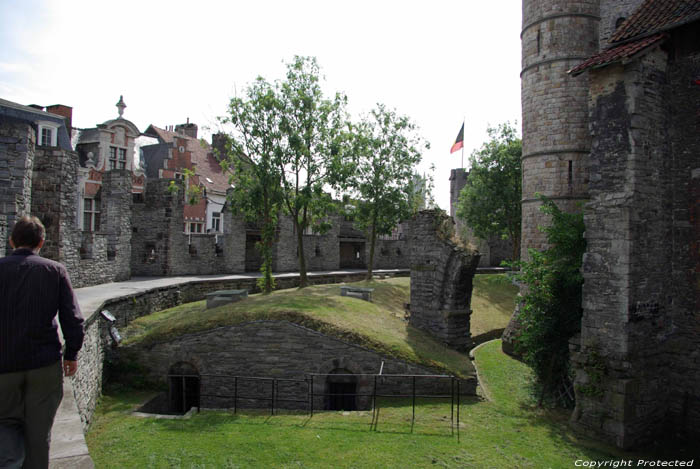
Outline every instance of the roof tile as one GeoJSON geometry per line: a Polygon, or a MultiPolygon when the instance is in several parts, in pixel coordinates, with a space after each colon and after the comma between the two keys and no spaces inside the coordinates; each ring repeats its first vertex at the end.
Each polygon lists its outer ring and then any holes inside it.
{"type": "Polygon", "coordinates": [[[620,45],[604,51],[586,60],[569,71],[570,74],[574,76],[578,75],[584,71],[591,68],[601,67],[609,64],[627,59],[648,48],[656,44],[661,42],[667,38],[667,34],[659,34],[636,41],[620,45]]]}
{"type": "Polygon", "coordinates": [[[700,18],[700,0],[645,0],[641,6],[620,26],[608,42],[613,43],[622,42],[668,30],[682,25],[700,18]]]}

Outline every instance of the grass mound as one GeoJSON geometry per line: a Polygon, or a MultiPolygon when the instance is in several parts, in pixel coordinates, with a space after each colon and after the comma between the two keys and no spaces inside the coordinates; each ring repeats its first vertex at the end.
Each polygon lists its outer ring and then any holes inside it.
{"type": "MultiPolygon", "coordinates": [[[[279,290],[267,295],[255,294],[242,301],[207,310],[204,301],[185,304],[140,318],[131,322],[124,332],[125,345],[148,345],[171,340],[181,335],[258,320],[286,320],[339,339],[358,344],[397,358],[425,365],[434,369],[464,377],[473,374],[473,368],[464,355],[446,348],[427,334],[408,325],[404,318],[404,305],[410,301],[410,279],[402,278],[357,282],[352,285],[374,288],[371,303],[353,297],[341,296],[338,284],[312,286],[302,289],[279,290]]],[[[512,311],[517,290],[503,275],[480,275],[476,277],[472,304],[475,312],[472,317],[474,336],[505,327],[512,311]]]]}

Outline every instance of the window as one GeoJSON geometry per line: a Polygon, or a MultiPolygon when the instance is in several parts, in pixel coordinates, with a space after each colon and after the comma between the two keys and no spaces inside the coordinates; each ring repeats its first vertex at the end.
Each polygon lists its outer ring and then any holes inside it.
{"type": "Polygon", "coordinates": [[[198,233],[202,233],[203,231],[203,223],[199,222],[188,222],[190,223],[185,223],[185,231],[187,234],[198,233]]]}
{"type": "Polygon", "coordinates": [[[45,146],[51,146],[52,139],[53,129],[49,128],[42,128],[41,130],[41,134],[40,145],[45,146]]]}
{"type": "Polygon", "coordinates": [[[221,222],[221,213],[219,212],[213,212],[212,215],[212,230],[216,232],[220,232],[221,231],[220,226],[221,228],[220,220],[221,222]]]}
{"type": "Polygon", "coordinates": [[[84,198],[83,223],[83,231],[92,232],[99,231],[100,227],[99,201],[92,198],[84,198]]]}
{"type": "Polygon", "coordinates": [[[121,169],[125,169],[126,167],[126,149],[120,148],[118,150],[118,168],[121,169]]]}
{"type": "Polygon", "coordinates": [[[117,148],[115,147],[110,147],[109,150],[109,164],[108,169],[111,170],[116,168],[117,164],[117,148]]]}
{"type": "Polygon", "coordinates": [[[38,124],[38,145],[43,146],[57,146],[57,142],[58,126],[52,123],[48,123],[44,122],[38,124]]]}

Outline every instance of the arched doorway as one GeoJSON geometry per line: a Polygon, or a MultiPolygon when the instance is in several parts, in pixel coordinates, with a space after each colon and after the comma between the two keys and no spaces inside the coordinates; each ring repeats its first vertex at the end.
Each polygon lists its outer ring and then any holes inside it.
{"type": "Polygon", "coordinates": [[[168,379],[169,391],[168,389],[169,411],[177,413],[186,413],[193,407],[200,407],[200,379],[198,371],[192,364],[185,362],[179,362],[172,366],[169,371],[168,379]]]}
{"type": "Polygon", "coordinates": [[[352,411],[357,409],[357,377],[348,370],[343,368],[336,368],[327,375],[326,384],[327,382],[327,404],[326,408],[329,410],[339,410],[352,411]]]}

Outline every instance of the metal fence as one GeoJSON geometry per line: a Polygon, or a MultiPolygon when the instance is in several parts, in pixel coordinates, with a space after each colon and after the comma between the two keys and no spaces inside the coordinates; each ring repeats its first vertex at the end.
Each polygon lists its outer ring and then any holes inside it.
{"type": "Polygon", "coordinates": [[[168,374],[171,410],[185,412],[195,406],[199,412],[202,401],[224,402],[229,405],[215,407],[233,408],[234,415],[244,402],[246,408],[268,408],[272,416],[280,408],[306,410],[311,418],[319,410],[328,410],[326,403],[343,401],[351,397],[355,403],[367,403],[359,406],[372,411],[371,429],[376,431],[379,420],[381,400],[391,400],[410,399],[412,412],[411,432],[416,419],[416,399],[450,401],[450,423],[452,436],[456,433],[459,442],[461,381],[452,375],[399,375],[384,374],[366,375],[344,374],[308,374],[302,379],[254,377],[208,374],[168,374]],[[336,380],[361,381],[362,385],[355,388],[355,392],[331,392],[327,388],[329,376],[336,380]]]}

